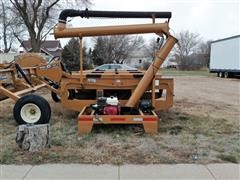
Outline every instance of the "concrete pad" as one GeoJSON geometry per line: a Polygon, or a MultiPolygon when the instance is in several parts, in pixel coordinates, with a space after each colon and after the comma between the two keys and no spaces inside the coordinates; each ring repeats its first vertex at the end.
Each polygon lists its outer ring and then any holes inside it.
{"type": "Polygon", "coordinates": [[[14,179],[23,179],[23,178],[32,167],[31,165],[0,165],[0,178],[1,180],[14,179]]]}
{"type": "Polygon", "coordinates": [[[239,180],[240,178],[240,164],[235,164],[229,163],[227,164],[212,164],[206,165],[208,169],[209,169],[216,179],[221,180],[239,180]]]}
{"type": "Polygon", "coordinates": [[[212,180],[214,180],[214,177],[208,172],[207,168],[202,165],[188,164],[179,164],[175,165],[125,165],[120,167],[120,179],[132,179],[130,180],[137,179],[185,179],[183,180],[190,179],[198,179],[198,180],[202,179],[207,180],[207,179],[212,180]]]}
{"type": "Polygon", "coordinates": [[[103,180],[112,179],[110,180],[118,179],[118,166],[104,165],[98,165],[100,166],[95,165],[75,164],[43,164],[45,165],[34,166],[30,172],[28,174],[25,179],[54,179],[105,179],[103,180]]]}

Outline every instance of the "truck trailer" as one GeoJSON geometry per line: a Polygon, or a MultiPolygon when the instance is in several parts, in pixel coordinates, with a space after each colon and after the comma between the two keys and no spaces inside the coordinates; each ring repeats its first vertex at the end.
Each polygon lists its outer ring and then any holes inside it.
{"type": "Polygon", "coordinates": [[[240,35],[236,35],[238,36],[234,36],[214,41],[211,43],[210,62],[210,67],[209,69],[210,73],[217,73],[217,77],[228,78],[233,77],[239,75],[240,75],[240,35]]]}

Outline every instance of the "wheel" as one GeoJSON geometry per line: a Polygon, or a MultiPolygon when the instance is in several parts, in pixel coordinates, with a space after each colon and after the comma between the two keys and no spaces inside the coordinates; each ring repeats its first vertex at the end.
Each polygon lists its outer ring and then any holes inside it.
{"type": "Polygon", "coordinates": [[[13,114],[16,121],[19,125],[24,124],[42,124],[49,123],[49,122],[51,115],[51,111],[49,103],[43,98],[40,96],[32,94],[28,95],[27,95],[20,98],[16,103],[13,110],[13,114]]]}
{"type": "MultiPolygon", "coordinates": [[[[51,96],[54,102],[60,102],[61,101],[61,97],[56,93],[52,91],[51,92],[51,96]]],[[[58,84],[54,84],[53,87],[53,88],[58,89],[59,87],[59,85],[58,84]]]]}
{"type": "Polygon", "coordinates": [[[218,72],[217,75],[217,77],[220,77],[220,72],[218,72]]]}
{"type": "Polygon", "coordinates": [[[219,77],[224,78],[224,72],[219,72],[219,77]]]}
{"type": "MultiPolygon", "coordinates": [[[[59,95],[52,91],[51,94],[52,98],[54,102],[60,102],[61,101],[61,97],[59,95]]],[[[75,96],[75,91],[70,89],[69,91],[68,89],[68,99],[73,99],[75,96]]]]}
{"type": "Polygon", "coordinates": [[[228,78],[229,74],[228,76],[228,72],[224,72],[223,76],[225,77],[223,78],[228,78]]]}
{"type": "Polygon", "coordinates": [[[225,78],[230,78],[231,77],[231,73],[227,72],[225,72],[224,75],[225,78]]]}
{"type": "Polygon", "coordinates": [[[61,97],[59,95],[52,91],[51,94],[51,96],[54,102],[60,102],[61,101],[61,97]]]}

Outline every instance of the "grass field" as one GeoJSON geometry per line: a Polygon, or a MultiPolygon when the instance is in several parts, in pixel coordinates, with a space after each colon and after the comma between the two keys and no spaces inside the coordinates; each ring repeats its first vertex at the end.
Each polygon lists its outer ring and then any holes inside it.
{"type": "MultiPolygon", "coordinates": [[[[52,117],[51,121],[50,140],[51,147],[42,151],[32,152],[23,151],[18,148],[15,142],[16,125],[10,113],[1,121],[1,125],[0,162],[2,164],[31,164],[54,163],[79,163],[102,164],[144,164],[167,163],[203,163],[226,162],[231,162],[236,163],[240,162],[240,139],[238,126],[230,123],[225,119],[218,119],[205,116],[195,116],[181,112],[177,109],[171,109],[171,110],[160,112],[159,115],[162,119],[159,123],[158,133],[154,135],[149,135],[144,133],[142,126],[130,125],[96,125],[91,133],[80,137],[77,136],[77,117],[75,113],[67,115],[61,114],[55,112],[52,117]]],[[[180,106],[181,102],[176,102],[176,107],[180,106]]]]}
{"type": "Polygon", "coordinates": [[[216,74],[214,73],[209,73],[208,69],[205,69],[193,71],[182,71],[175,69],[161,69],[160,72],[162,75],[169,76],[208,76],[206,77],[212,76],[216,76],[216,74]]]}

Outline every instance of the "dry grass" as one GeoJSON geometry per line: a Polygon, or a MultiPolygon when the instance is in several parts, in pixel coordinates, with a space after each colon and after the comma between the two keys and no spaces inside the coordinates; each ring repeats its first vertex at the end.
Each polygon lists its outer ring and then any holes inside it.
{"type": "Polygon", "coordinates": [[[52,105],[53,113],[51,121],[51,147],[42,151],[36,152],[25,152],[20,150],[15,143],[15,132],[16,124],[12,119],[11,110],[8,110],[1,121],[0,163],[9,164],[15,163],[20,164],[60,163],[83,163],[100,164],[104,163],[115,164],[120,164],[129,163],[133,164],[176,163],[202,163],[223,162],[227,161],[232,162],[240,162],[240,141],[239,126],[229,122],[224,119],[216,119],[206,116],[196,116],[183,113],[176,107],[171,110],[158,113],[161,118],[159,125],[159,133],[151,136],[144,133],[142,126],[128,125],[99,125],[94,127],[93,132],[82,137],[77,137],[77,120],[75,113],[67,112],[62,110],[56,105],[52,105]]]}
{"type": "MultiPolygon", "coordinates": [[[[229,105],[229,103],[218,103],[214,100],[218,99],[217,93],[228,102],[232,102],[232,99],[226,94],[222,95],[222,93],[208,90],[207,92],[196,89],[192,90],[192,85],[196,80],[187,79],[189,83],[184,79],[179,79],[176,84],[178,91],[177,90],[173,109],[159,113],[160,118],[158,134],[150,136],[144,133],[142,126],[128,125],[98,125],[93,128],[93,132],[82,137],[77,137],[77,114],[62,109],[60,105],[52,102],[49,96],[49,92],[43,89],[40,93],[50,102],[52,111],[50,139],[51,147],[47,149],[37,152],[28,152],[20,150],[15,142],[15,138],[16,124],[13,119],[12,110],[14,102],[9,100],[0,103],[0,132],[1,136],[0,141],[0,164],[24,164],[57,163],[83,163],[100,164],[104,163],[115,164],[122,164],[126,163],[139,164],[170,163],[202,163],[225,162],[240,162],[240,135],[239,112],[235,104],[229,105]],[[200,100],[196,98],[199,93],[203,93],[200,100]],[[190,99],[185,99],[186,90],[188,97],[190,99]]],[[[214,89],[218,89],[223,85],[216,79],[210,79],[211,81],[206,84],[214,89]]],[[[236,82],[226,81],[232,89],[225,93],[230,93],[234,90],[236,90],[235,85],[236,82]]],[[[199,83],[204,80],[199,79],[199,83]]]]}

